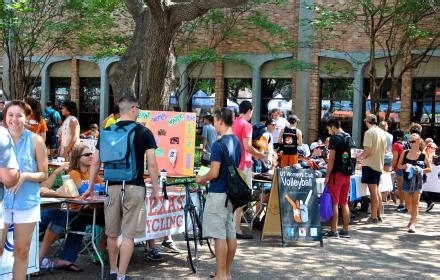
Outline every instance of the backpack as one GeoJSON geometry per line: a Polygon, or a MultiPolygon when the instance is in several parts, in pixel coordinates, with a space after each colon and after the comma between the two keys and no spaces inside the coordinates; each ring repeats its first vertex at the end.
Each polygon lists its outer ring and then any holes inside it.
{"type": "Polygon", "coordinates": [[[240,207],[247,205],[251,198],[252,194],[251,190],[241,176],[229,156],[228,150],[225,144],[219,141],[221,150],[226,162],[228,172],[227,173],[227,185],[225,207],[227,207],[228,199],[233,206],[233,211],[240,207]]]}
{"type": "Polygon", "coordinates": [[[347,134],[345,134],[344,137],[345,148],[344,153],[346,152],[348,154],[348,158],[344,158],[342,155],[341,162],[341,166],[340,164],[342,174],[349,176],[353,175],[354,169],[351,161],[351,157],[350,155],[351,151],[350,151],[353,146],[352,141],[350,141],[351,137],[347,134]]]}
{"type": "Polygon", "coordinates": [[[99,145],[100,155],[100,159],[104,166],[104,180],[107,181],[122,182],[135,180],[137,176],[137,171],[134,142],[134,133],[137,123],[133,123],[126,126],[120,126],[117,124],[112,125],[109,130],[102,130],[100,134],[99,145]]]}
{"type": "Polygon", "coordinates": [[[51,132],[55,132],[55,131],[58,126],[57,122],[56,124],[55,113],[56,112],[55,110],[50,113],[49,113],[46,108],[45,113],[45,119],[49,134],[51,132]]]}

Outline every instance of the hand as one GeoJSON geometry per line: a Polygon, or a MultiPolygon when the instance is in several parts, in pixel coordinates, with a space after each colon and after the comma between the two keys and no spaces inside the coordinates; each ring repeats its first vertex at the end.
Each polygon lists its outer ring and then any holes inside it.
{"type": "Polygon", "coordinates": [[[81,197],[80,195],[80,200],[85,200],[90,197],[93,192],[93,189],[89,188],[88,188],[86,192],[85,191],[81,197]]]}
{"type": "Polygon", "coordinates": [[[70,170],[69,169],[69,163],[65,162],[63,163],[62,164],[62,165],[55,170],[56,174],[59,175],[64,171],[70,170]]]}
{"type": "Polygon", "coordinates": [[[195,179],[196,183],[199,184],[203,184],[204,182],[202,178],[203,178],[203,176],[197,175],[195,179]]]}
{"type": "Polygon", "coordinates": [[[27,179],[27,173],[21,173],[18,181],[16,185],[12,187],[8,188],[8,191],[13,194],[16,194],[19,190],[21,186],[27,179]]]}
{"type": "Polygon", "coordinates": [[[160,199],[159,192],[158,190],[153,190],[153,191],[150,198],[151,200],[152,198],[153,202],[152,208],[155,208],[157,205],[160,199]]]}

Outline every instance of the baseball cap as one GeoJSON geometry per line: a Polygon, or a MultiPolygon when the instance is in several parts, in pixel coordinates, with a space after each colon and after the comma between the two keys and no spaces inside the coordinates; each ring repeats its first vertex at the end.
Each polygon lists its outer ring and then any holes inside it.
{"type": "Polygon", "coordinates": [[[311,142],[310,149],[312,151],[317,148],[320,147],[326,146],[324,144],[317,142],[313,142],[312,144],[311,142]]]}
{"type": "Polygon", "coordinates": [[[367,123],[376,124],[377,122],[377,118],[374,114],[370,114],[369,116],[368,114],[364,120],[365,121],[369,122],[367,123]]]}

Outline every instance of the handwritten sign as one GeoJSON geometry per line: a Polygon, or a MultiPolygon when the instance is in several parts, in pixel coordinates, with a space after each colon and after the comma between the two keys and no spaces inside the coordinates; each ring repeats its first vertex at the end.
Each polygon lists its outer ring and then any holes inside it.
{"type": "Polygon", "coordinates": [[[150,129],[154,136],[158,147],[156,150],[156,156],[160,170],[165,169],[170,176],[177,175],[184,176],[193,175],[195,147],[196,119],[195,113],[159,111],[140,111],[138,117],[137,121],[150,129]]]}

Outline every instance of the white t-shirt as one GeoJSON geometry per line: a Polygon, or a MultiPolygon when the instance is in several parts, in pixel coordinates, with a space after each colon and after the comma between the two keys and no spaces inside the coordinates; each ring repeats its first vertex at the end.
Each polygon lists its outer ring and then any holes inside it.
{"type": "Polygon", "coordinates": [[[285,127],[290,125],[286,118],[281,117],[277,117],[279,118],[274,122],[276,122],[274,130],[272,132],[273,139],[273,143],[278,143],[279,136],[281,132],[285,127]]]}

